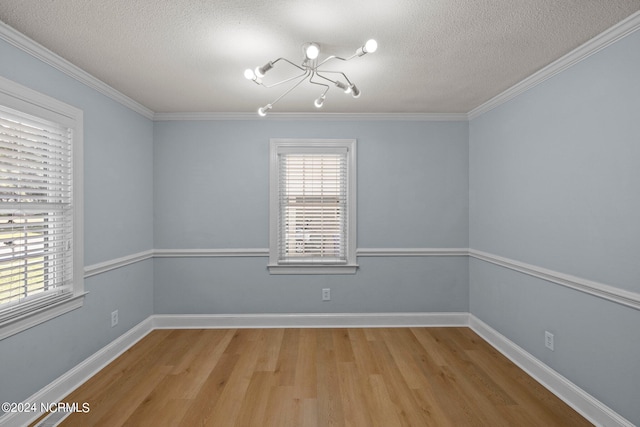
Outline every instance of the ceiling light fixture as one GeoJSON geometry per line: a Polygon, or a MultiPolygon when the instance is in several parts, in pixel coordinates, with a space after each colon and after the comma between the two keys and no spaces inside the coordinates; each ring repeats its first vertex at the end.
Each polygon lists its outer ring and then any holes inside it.
{"type": "Polygon", "coordinates": [[[332,60],[348,61],[356,57],[360,57],[366,54],[375,52],[378,46],[376,40],[370,39],[350,57],[344,58],[333,55],[318,63],[318,57],[320,53],[320,46],[316,43],[307,43],[303,45],[304,59],[302,63],[298,65],[282,57],[269,62],[261,67],[256,67],[255,70],[247,69],[244,73],[245,78],[267,88],[275,87],[288,82],[296,81],[292,86],[272,102],[258,109],[258,114],[263,117],[268,113],[277,102],[306,80],[312,84],[324,87],[323,91],[314,102],[315,107],[321,108],[325,101],[327,92],[330,88],[330,83],[357,99],[362,92],[349,79],[344,73],[339,71],[322,70],[318,68],[332,60]],[[279,61],[283,61],[299,69],[303,73],[269,85],[263,84],[262,79],[266,73],[274,67],[279,61]],[[338,79],[332,79],[334,75],[338,77],[342,76],[346,83],[338,79]]]}

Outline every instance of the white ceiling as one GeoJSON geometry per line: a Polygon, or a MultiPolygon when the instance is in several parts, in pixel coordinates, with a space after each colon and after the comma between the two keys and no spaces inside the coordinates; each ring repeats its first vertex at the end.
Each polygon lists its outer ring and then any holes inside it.
{"type": "MultiPolygon", "coordinates": [[[[302,61],[302,44],[311,40],[321,45],[320,60],[328,55],[349,56],[369,38],[375,38],[379,45],[378,51],[346,63],[336,61],[334,69],[344,70],[362,91],[362,97],[354,99],[335,88],[329,91],[323,112],[366,113],[466,113],[542,68],[640,9],[640,0],[271,0],[1,0],[0,20],[153,111],[158,112],[252,112],[276,98],[287,88],[267,89],[257,86],[243,77],[243,71],[282,56],[297,63],[302,61]]],[[[275,106],[273,112],[314,112],[313,101],[319,95],[317,86],[301,86],[275,106]]]]}

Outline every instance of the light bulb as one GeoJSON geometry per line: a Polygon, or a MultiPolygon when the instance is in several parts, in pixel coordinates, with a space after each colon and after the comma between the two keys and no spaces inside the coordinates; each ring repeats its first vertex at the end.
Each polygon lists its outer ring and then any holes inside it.
{"type": "Polygon", "coordinates": [[[355,55],[360,56],[362,56],[368,53],[372,53],[376,51],[378,46],[377,47],[377,42],[373,39],[369,39],[364,45],[357,49],[355,55]]]}
{"type": "Polygon", "coordinates": [[[316,108],[320,108],[322,107],[325,100],[325,95],[323,95],[314,101],[314,104],[316,108]]]}
{"type": "Polygon", "coordinates": [[[267,112],[268,111],[272,108],[272,104],[268,104],[264,107],[262,107],[258,109],[258,114],[262,117],[266,116],[267,112]]]}
{"type": "Polygon", "coordinates": [[[264,73],[261,71],[260,67],[256,67],[255,70],[255,75],[259,78],[260,78],[264,77],[264,73]]]}
{"type": "Polygon", "coordinates": [[[253,70],[249,69],[246,69],[244,72],[244,77],[249,80],[255,80],[256,78],[256,76],[253,70]]]}
{"type": "Polygon", "coordinates": [[[317,58],[319,54],[319,46],[313,43],[306,47],[305,54],[307,58],[312,60],[317,58]]]}
{"type": "Polygon", "coordinates": [[[352,84],[351,87],[352,91],[352,95],[354,98],[358,98],[359,97],[361,93],[359,89],[354,85],[356,84],[352,84]]]}
{"type": "Polygon", "coordinates": [[[364,50],[368,53],[374,53],[377,49],[378,45],[376,40],[372,39],[370,39],[365,43],[364,48],[364,50]]]}

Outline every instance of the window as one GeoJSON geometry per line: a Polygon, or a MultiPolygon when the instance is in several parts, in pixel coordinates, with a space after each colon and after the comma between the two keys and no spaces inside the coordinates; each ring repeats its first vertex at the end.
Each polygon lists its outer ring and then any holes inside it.
{"type": "Polygon", "coordinates": [[[271,273],[280,274],[350,274],[356,271],[355,245],[356,215],[355,195],[356,183],[355,155],[356,140],[307,140],[273,139],[271,143],[270,210],[270,253],[269,268],[271,273]]]}
{"type": "Polygon", "coordinates": [[[8,336],[81,306],[83,292],[81,171],[82,167],[82,112],[1,77],[0,82],[0,339],[8,336]]]}

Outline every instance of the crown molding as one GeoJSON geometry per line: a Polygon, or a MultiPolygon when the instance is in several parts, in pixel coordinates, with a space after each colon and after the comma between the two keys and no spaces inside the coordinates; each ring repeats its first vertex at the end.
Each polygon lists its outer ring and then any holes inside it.
{"type": "Polygon", "coordinates": [[[4,23],[0,20],[0,38],[91,88],[149,119],[156,121],[194,121],[265,120],[356,121],[434,121],[438,122],[449,121],[469,121],[499,106],[632,33],[640,28],[640,10],[617,24],[606,30],[572,51],[467,113],[271,113],[265,117],[259,117],[256,113],[200,112],[155,112],[130,98],[4,23]]]}
{"type": "Polygon", "coordinates": [[[36,42],[1,21],[0,22],[0,39],[4,40],[10,44],[62,72],[79,82],[97,91],[149,119],[153,119],[154,114],[153,111],[130,98],[73,64],[36,42]]]}
{"type": "Polygon", "coordinates": [[[330,121],[435,121],[439,122],[446,121],[468,121],[468,115],[465,113],[270,113],[265,117],[261,117],[254,113],[191,112],[178,112],[174,113],[155,113],[153,117],[153,121],[207,121],[248,120],[271,121],[287,120],[330,121]]]}
{"type": "Polygon", "coordinates": [[[487,112],[512,99],[581,61],[596,53],[619,40],[640,29],[640,10],[622,21],[606,30],[575,49],[562,57],[541,69],[488,101],[473,109],[467,114],[469,121],[487,112]]]}

